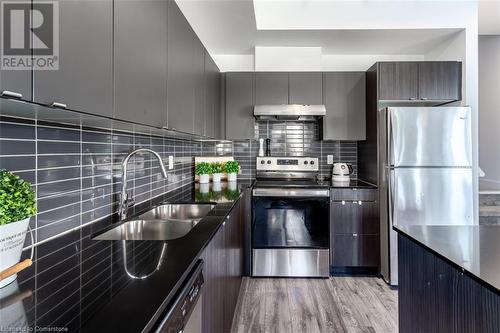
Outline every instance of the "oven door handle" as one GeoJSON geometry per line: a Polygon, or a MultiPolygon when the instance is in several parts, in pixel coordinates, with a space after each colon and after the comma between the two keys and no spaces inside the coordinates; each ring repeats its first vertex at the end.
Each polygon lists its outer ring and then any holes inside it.
{"type": "Polygon", "coordinates": [[[254,188],[253,191],[253,196],[258,197],[329,197],[330,194],[328,189],[297,189],[299,188],[294,189],[274,188],[254,188]]]}

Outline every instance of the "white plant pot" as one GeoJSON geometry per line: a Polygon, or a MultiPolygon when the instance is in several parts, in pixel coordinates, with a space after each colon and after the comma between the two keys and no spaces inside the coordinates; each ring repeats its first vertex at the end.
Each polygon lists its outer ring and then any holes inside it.
{"type": "MultiPolygon", "coordinates": [[[[30,217],[23,220],[3,225],[0,226],[0,251],[1,255],[0,266],[0,271],[2,271],[20,262],[20,260],[25,239],[28,228],[30,217]]],[[[17,278],[17,273],[0,282],[0,288],[4,287],[12,282],[17,278]]]]}
{"type": "Polygon", "coordinates": [[[204,174],[199,176],[199,180],[200,184],[204,184],[209,183],[209,176],[208,174],[204,174]]]}
{"type": "Polygon", "coordinates": [[[229,173],[227,176],[229,182],[235,182],[237,179],[237,173],[229,173]]]}
{"type": "Polygon", "coordinates": [[[221,182],[221,178],[222,174],[220,173],[216,173],[212,174],[213,179],[212,177],[214,183],[219,183],[221,182]]]}

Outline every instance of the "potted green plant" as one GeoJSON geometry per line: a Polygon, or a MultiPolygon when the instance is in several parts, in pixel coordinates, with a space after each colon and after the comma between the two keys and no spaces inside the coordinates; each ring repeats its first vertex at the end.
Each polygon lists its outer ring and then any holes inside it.
{"type": "Polygon", "coordinates": [[[219,162],[212,162],[211,165],[212,178],[214,183],[220,183],[222,174],[223,172],[223,164],[219,162]]]}
{"type": "Polygon", "coordinates": [[[235,161],[226,161],[224,165],[224,172],[227,173],[228,181],[232,182],[237,180],[237,175],[240,169],[240,165],[239,162],[235,161]]]}
{"type": "Polygon", "coordinates": [[[199,180],[200,184],[204,184],[209,183],[209,176],[211,173],[211,167],[210,163],[206,162],[200,162],[195,165],[195,173],[198,177],[199,175],[199,180]]]}
{"type": "MultiPolygon", "coordinates": [[[[21,179],[20,177],[6,170],[0,170],[0,251],[1,255],[0,266],[0,272],[17,264],[20,260],[29,224],[30,217],[36,214],[36,202],[35,195],[30,183],[21,179]]],[[[0,282],[0,288],[5,286],[16,279],[17,274],[13,274],[0,282]]]]}

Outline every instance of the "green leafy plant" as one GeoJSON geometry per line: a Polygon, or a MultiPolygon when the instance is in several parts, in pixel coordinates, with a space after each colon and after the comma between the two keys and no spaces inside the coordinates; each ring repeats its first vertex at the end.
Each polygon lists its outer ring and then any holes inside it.
{"type": "Polygon", "coordinates": [[[229,174],[230,173],[238,173],[240,169],[240,165],[239,162],[235,161],[228,161],[224,163],[224,171],[229,174]]]}
{"type": "Polygon", "coordinates": [[[224,169],[223,168],[223,164],[219,162],[215,162],[211,163],[211,170],[212,174],[221,173],[222,173],[224,169]]]}
{"type": "Polygon", "coordinates": [[[200,175],[211,174],[212,172],[212,168],[209,162],[201,162],[195,165],[195,174],[199,176],[200,175]]]}
{"type": "Polygon", "coordinates": [[[29,182],[25,181],[18,176],[6,170],[0,170],[0,225],[16,222],[30,217],[36,214],[36,203],[34,191],[33,191],[29,182]]]}

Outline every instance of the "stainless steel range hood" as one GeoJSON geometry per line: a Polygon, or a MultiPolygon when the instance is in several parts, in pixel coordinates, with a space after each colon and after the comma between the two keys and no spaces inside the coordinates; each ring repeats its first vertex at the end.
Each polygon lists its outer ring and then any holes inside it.
{"type": "Polygon", "coordinates": [[[314,121],[326,115],[326,109],[324,105],[310,105],[288,104],[281,105],[258,105],[254,106],[254,116],[256,119],[275,120],[293,120],[314,121]]]}

